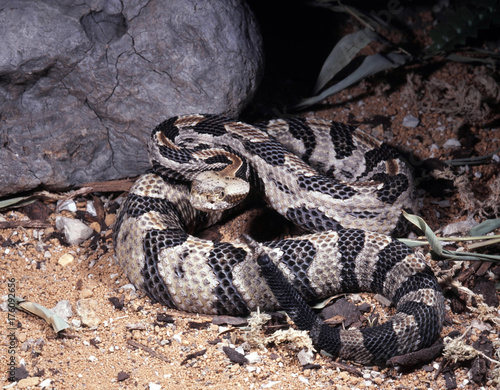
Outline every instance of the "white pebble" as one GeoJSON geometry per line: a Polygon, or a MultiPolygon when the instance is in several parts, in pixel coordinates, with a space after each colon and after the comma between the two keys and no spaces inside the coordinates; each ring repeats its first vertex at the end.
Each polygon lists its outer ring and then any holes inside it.
{"type": "Polygon", "coordinates": [[[257,363],[261,361],[261,358],[257,352],[252,352],[245,356],[248,361],[250,364],[257,363]]]}
{"type": "Polygon", "coordinates": [[[151,382],[148,385],[149,390],[161,390],[161,385],[151,382]]]}
{"type": "Polygon", "coordinates": [[[42,388],[44,388],[48,387],[51,383],[52,380],[47,378],[48,379],[43,380],[38,386],[42,388]]]}
{"type": "Polygon", "coordinates": [[[178,333],[174,335],[173,334],[172,339],[180,344],[181,344],[182,340],[181,337],[181,333],[178,333]]]}
{"type": "Polygon", "coordinates": [[[96,210],[93,202],[91,201],[87,201],[86,206],[86,211],[91,215],[95,217],[97,216],[96,210]]]}
{"type": "Polygon", "coordinates": [[[57,212],[65,210],[72,212],[76,212],[77,211],[77,207],[75,202],[71,199],[68,200],[60,201],[57,202],[57,212]]]}
{"type": "Polygon", "coordinates": [[[121,289],[128,290],[136,291],[136,289],[134,285],[130,283],[129,283],[127,284],[126,284],[120,287],[121,289]]]}
{"type": "Polygon", "coordinates": [[[314,355],[312,351],[306,349],[302,349],[297,355],[297,357],[301,365],[304,366],[304,365],[312,363],[314,360],[314,355]]]}
{"type": "Polygon", "coordinates": [[[88,360],[92,362],[94,362],[98,360],[95,356],[91,355],[92,356],[89,356],[88,360]]]}
{"type": "Polygon", "coordinates": [[[63,217],[56,217],[56,228],[64,234],[66,239],[69,243],[73,245],[77,245],[90,238],[93,233],[93,229],[88,226],[84,223],[79,220],[63,217]]]}
{"type": "Polygon", "coordinates": [[[453,149],[461,147],[461,144],[459,140],[454,138],[450,138],[452,139],[448,139],[443,145],[443,148],[446,149],[453,149]]]}

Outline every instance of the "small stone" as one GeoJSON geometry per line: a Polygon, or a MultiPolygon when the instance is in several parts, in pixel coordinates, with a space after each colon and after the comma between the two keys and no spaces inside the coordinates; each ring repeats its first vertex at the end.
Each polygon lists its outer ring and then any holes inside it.
{"type": "Polygon", "coordinates": [[[81,317],[82,324],[88,327],[96,327],[100,324],[101,320],[96,311],[97,306],[98,308],[98,303],[96,300],[88,299],[80,299],[76,304],[76,313],[81,317]]]}
{"type": "Polygon", "coordinates": [[[151,382],[148,385],[148,389],[151,390],[161,390],[161,385],[151,382]]]}
{"type": "Polygon", "coordinates": [[[251,353],[250,353],[245,356],[248,361],[250,364],[257,363],[261,361],[261,358],[257,352],[253,352],[251,353]]]}
{"type": "Polygon", "coordinates": [[[52,381],[52,380],[48,378],[44,380],[38,385],[41,388],[45,388],[49,386],[50,386],[50,385],[52,381]]]}
{"type": "Polygon", "coordinates": [[[297,354],[297,357],[301,365],[304,366],[308,364],[311,364],[314,360],[314,355],[312,351],[311,350],[303,349],[297,354]]]}
{"type": "Polygon", "coordinates": [[[461,147],[461,144],[459,140],[457,139],[451,138],[453,139],[449,139],[443,144],[443,148],[446,149],[455,149],[461,147]]]}
{"type": "Polygon", "coordinates": [[[82,299],[89,298],[93,296],[93,291],[89,289],[82,289],[80,293],[80,298],[82,299]]]}
{"type": "Polygon", "coordinates": [[[70,264],[74,261],[74,256],[70,254],[66,253],[68,254],[63,254],[58,260],[58,264],[64,267],[65,267],[70,264]]]}
{"type": "Polygon", "coordinates": [[[373,381],[375,384],[380,385],[384,382],[384,379],[380,377],[376,377],[378,378],[374,378],[373,381]]]}
{"type": "Polygon", "coordinates": [[[92,222],[89,226],[90,228],[99,233],[101,232],[101,225],[97,222],[92,222]]]}
{"type": "Polygon", "coordinates": [[[120,287],[120,289],[127,290],[136,291],[136,289],[134,285],[130,283],[129,283],[127,284],[126,284],[120,287]]]}
{"type": "Polygon", "coordinates": [[[87,213],[88,213],[93,216],[96,217],[97,215],[95,207],[93,201],[88,200],[86,204],[86,209],[87,213]]]}
{"type": "Polygon", "coordinates": [[[40,378],[38,377],[30,377],[22,379],[17,383],[17,388],[22,389],[23,389],[36,386],[40,383],[40,378]]]}
{"type": "Polygon", "coordinates": [[[120,382],[125,380],[131,377],[130,376],[128,373],[121,371],[117,374],[117,381],[120,382]]]}
{"type": "Polygon", "coordinates": [[[116,214],[107,214],[105,217],[105,222],[106,226],[110,226],[115,223],[116,218],[116,214]]]}
{"type": "Polygon", "coordinates": [[[416,127],[419,125],[419,119],[410,114],[404,117],[402,125],[405,127],[415,128],[416,127]]]}
{"type": "Polygon", "coordinates": [[[72,318],[73,314],[70,302],[67,300],[60,300],[56,305],[56,306],[51,309],[53,312],[66,321],[68,321],[71,316],[72,318]]]}
{"type": "Polygon", "coordinates": [[[96,362],[98,360],[97,357],[96,357],[92,355],[90,356],[89,356],[88,360],[92,362],[96,362]]]}
{"type": "Polygon", "coordinates": [[[176,333],[178,334],[173,335],[172,339],[178,343],[181,344],[182,342],[181,333],[176,333]]]}
{"type": "Polygon", "coordinates": [[[65,237],[69,244],[73,245],[77,245],[83,242],[92,236],[94,230],[82,222],[78,220],[64,217],[56,217],[56,228],[63,233],[65,237]]]}
{"type": "Polygon", "coordinates": [[[77,206],[73,199],[67,199],[69,200],[59,201],[57,203],[57,211],[59,212],[64,210],[72,212],[76,212],[77,210],[77,206]]]}
{"type": "Polygon", "coordinates": [[[24,343],[25,342],[27,338],[26,333],[22,332],[21,332],[16,335],[18,340],[20,343],[24,343]]]}

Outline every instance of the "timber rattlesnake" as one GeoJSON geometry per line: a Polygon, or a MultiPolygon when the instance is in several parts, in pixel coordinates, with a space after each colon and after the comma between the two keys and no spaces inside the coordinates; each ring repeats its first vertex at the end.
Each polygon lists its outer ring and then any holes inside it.
{"type": "Polygon", "coordinates": [[[132,283],[147,293],[152,299],[172,308],[197,313],[244,315],[256,309],[269,310],[284,308],[300,329],[308,329],[316,346],[338,356],[363,363],[378,362],[431,345],[440,334],[444,316],[444,301],[439,285],[422,255],[389,236],[399,225],[402,208],[411,208],[413,184],[409,170],[392,148],[353,127],[325,120],[295,118],[250,125],[217,115],[187,115],[169,119],[156,127],[151,136],[149,147],[153,168],[138,179],[121,208],[115,227],[115,249],[118,261],[132,283]],[[194,237],[193,233],[216,222],[228,214],[225,208],[240,202],[249,188],[248,182],[276,210],[292,222],[313,233],[273,242],[257,243],[249,238],[240,242],[214,242],[194,237]],[[396,307],[396,314],[383,325],[360,330],[340,330],[325,326],[305,303],[343,292],[369,291],[382,294],[390,299],[396,307]]]}

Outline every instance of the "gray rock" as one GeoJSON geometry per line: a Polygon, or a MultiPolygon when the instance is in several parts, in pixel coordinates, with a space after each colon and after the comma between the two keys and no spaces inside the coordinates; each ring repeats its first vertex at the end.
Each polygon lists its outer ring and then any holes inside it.
{"type": "Polygon", "coordinates": [[[314,354],[311,350],[303,349],[297,354],[297,356],[299,363],[303,366],[310,364],[314,361],[314,354]]]}
{"type": "Polygon", "coordinates": [[[58,216],[56,219],[56,228],[63,233],[68,243],[72,245],[78,245],[86,240],[92,236],[94,230],[79,220],[63,217],[58,216]]]}
{"type": "Polygon", "coordinates": [[[238,114],[253,95],[260,78],[263,61],[261,38],[253,15],[245,4],[237,0],[223,0],[201,3],[196,0],[161,1],[157,0],[97,0],[77,3],[69,0],[0,0],[0,116],[1,120],[0,145],[0,196],[43,186],[52,190],[89,182],[132,176],[142,173],[149,165],[145,143],[153,127],[170,116],[196,112],[238,114]]]}

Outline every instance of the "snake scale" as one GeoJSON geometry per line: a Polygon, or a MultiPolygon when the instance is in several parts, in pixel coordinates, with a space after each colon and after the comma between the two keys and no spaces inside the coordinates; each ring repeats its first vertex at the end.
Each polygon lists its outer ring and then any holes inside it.
{"type": "Polygon", "coordinates": [[[170,118],[154,128],[149,143],[151,169],[137,180],[120,210],[115,227],[114,237],[117,260],[133,284],[147,293],[151,299],[172,308],[190,312],[213,314],[247,315],[251,311],[285,309],[300,329],[308,330],[315,346],[337,356],[362,363],[383,362],[392,357],[430,346],[439,337],[444,317],[444,300],[439,284],[423,256],[390,236],[400,226],[402,210],[412,208],[413,181],[410,171],[394,149],[352,126],[314,118],[277,119],[252,125],[221,116],[196,114],[170,118]],[[232,206],[242,203],[249,190],[258,193],[272,208],[310,233],[276,241],[257,243],[249,237],[233,242],[216,242],[196,237],[194,233],[227,217],[232,206]],[[307,304],[336,294],[362,291],[378,293],[390,298],[397,311],[387,322],[375,327],[343,330],[325,325],[307,304]]]}

